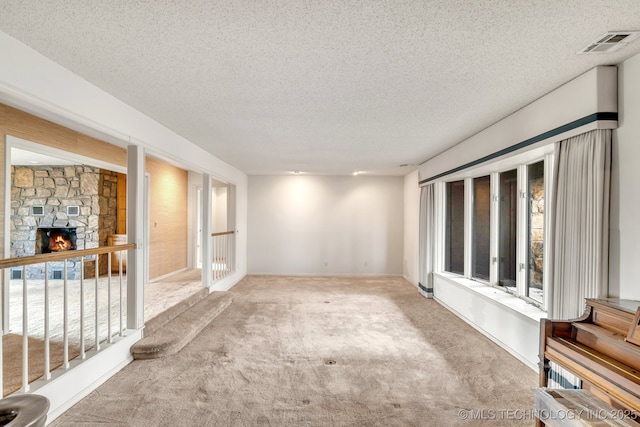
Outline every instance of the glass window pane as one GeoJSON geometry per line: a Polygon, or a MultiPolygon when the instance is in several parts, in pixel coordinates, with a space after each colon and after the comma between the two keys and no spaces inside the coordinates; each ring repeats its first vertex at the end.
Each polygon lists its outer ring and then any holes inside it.
{"type": "Polygon", "coordinates": [[[529,263],[527,274],[527,296],[541,303],[543,302],[543,257],[544,235],[544,160],[527,166],[528,172],[527,177],[528,183],[528,241],[529,263]]]}
{"type": "Polygon", "coordinates": [[[517,220],[517,170],[512,170],[500,174],[500,191],[499,218],[499,260],[498,275],[499,285],[507,287],[515,290],[516,286],[517,265],[516,250],[517,220]]]}
{"type": "Polygon", "coordinates": [[[474,187],[473,212],[472,245],[472,277],[489,281],[490,255],[490,199],[491,201],[490,175],[473,179],[474,187]]]}
{"type": "Polygon", "coordinates": [[[464,274],[464,181],[455,181],[447,183],[446,188],[447,205],[446,214],[445,263],[445,270],[453,273],[464,274]]]}

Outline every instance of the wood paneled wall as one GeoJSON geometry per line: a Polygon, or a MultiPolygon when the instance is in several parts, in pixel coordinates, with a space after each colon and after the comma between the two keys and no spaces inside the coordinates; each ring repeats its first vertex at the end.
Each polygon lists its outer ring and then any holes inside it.
{"type": "Polygon", "coordinates": [[[146,172],[150,174],[149,251],[149,278],[153,279],[183,268],[187,267],[188,219],[188,172],[153,158],[146,157],[146,172]]]}
{"type": "Polygon", "coordinates": [[[121,173],[116,174],[118,178],[117,185],[117,196],[118,200],[117,207],[117,234],[126,234],[126,220],[127,222],[126,213],[126,175],[121,173]]]}
{"type": "Polygon", "coordinates": [[[84,156],[112,163],[121,166],[126,166],[127,158],[125,149],[88,136],[8,106],[0,104],[0,124],[4,120],[3,145],[5,141],[4,135],[10,135],[44,145],[71,152],[84,156]]]}

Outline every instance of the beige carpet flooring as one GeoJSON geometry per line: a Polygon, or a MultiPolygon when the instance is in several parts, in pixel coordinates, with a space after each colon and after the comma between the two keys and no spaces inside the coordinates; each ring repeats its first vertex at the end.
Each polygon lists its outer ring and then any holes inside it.
{"type": "Polygon", "coordinates": [[[509,416],[506,410],[529,412],[533,404],[532,387],[536,386],[537,374],[435,302],[421,297],[413,286],[401,278],[349,278],[248,276],[230,290],[235,302],[178,354],[162,359],[135,361],[56,420],[54,426],[448,426],[502,426],[533,425],[533,421],[509,416]],[[468,410],[485,411],[485,420],[465,420],[468,410]]]}

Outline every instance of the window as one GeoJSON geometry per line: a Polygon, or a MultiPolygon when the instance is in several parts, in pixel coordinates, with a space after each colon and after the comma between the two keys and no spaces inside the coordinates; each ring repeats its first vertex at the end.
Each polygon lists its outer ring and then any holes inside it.
{"type": "Polygon", "coordinates": [[[544,193],[544,160],[527,166],[527,187],[528,191],[527,204],[527,216],[528,220],[527,235],[528,264],[527,275],[526,295],[530,298],[540,303],[543,303],[543,281],[544,267],[543,263],[544,255],[544,193]]]}
{"type": "Polygon", "coordinates": [[[489,282],[490,276],[490,227],[491,197],[491,184],[490,175],[473,179],[473,212],[472,235],[472,277],[484,280],[489,282]]]}
{"type": "Polygon", "coordinates": [[[464,188],[464,180],[449,182],[446,185],[446,214],[445,249],[445,270],[449,272],[460,274],[464,274],[464,201],[465,197],[464,188]]]}
{"type": "Polygon", "coordinates": [[[517,194],[517,169],[504,172],[499,175],[499,213],[498,260],[499,258],[498,273],[498,285],[503,286],[515,292],[517,277],[516,240],[517,232],[517,205],[518,201],[517,194]]]}
{"type": "Polygon", "coordinates": [[[549,183],[545,176],[553,166],[552,146],[548,151],[538,150],[539,156],[527,155],[507,161],[502,160],[498,165],[482,165],[474,176],[472,171],[463,171],[464,179],[441,183],[439,188],[444,229],[442,240],[444,271],[482,282],[512,294],[544,309],[546,303],[544,266],[545,254],[545,193],[548,189],[549,183]]]}

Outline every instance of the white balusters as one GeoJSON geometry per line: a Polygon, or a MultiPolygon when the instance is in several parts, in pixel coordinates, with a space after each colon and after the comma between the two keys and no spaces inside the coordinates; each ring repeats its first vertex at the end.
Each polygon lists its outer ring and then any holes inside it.
{"type": "Polygon", "coordinates": [[[22,272],[23,286],[23,297],[22,301],[23,305],[22,310],[23,323],[22,328],[23,348],[22,361],[22,392],[29,392],[28,363],[28,298],[28,294],[27,281],[26,266],[23,266],[22,272]]]}
{"type": "Polygon", "coordinates": [[[85,334],[84,319],[85,314],[84,311],[85,304],[84,291],[84,271],[85,267],[84,260],[84,256],[81,257],[80,286],[80,317],[79,321],[80,335],[80,357],[82,361],[86,358],[85,345],[85,334]]]}
{"type": "Polygon", "coordinates": [[[99,329],[99,256],[100,255],[96,254],[95,259],[95,350],[98,351],[100,350],[99,329]]]}
{"type": "Polygon", "coordinates": [[[226,247],[227,235],[222,235],[219,242],[220,246],[220,254],[221,254],[219,262],[220,266],[220,276],[222,277],[226,276],[226,267],[227,249],[226,247]]]}
{"type": "Polygon", "coordinates": [[[217,251],[217,240],[218,242],[217,236],[213,236],[213,242],[212,246],[213,256],[213,280],[214,282],[218,280],[217,269],[217,260],[218,256],[217,251]]]}
{"type": "Polygon", "coordinates": [[[229,256],[229,244],[228,246],[229,240],[229,235],[224,235],[224,245],[223,245],[225,253],[224,254],[225,275],[225,276],[229,274],[229,262],[228,264],[229,256]]]}
{"type": "Polygon", "coordinates": [[[111,313],[112,310],[111,303],[111,258],[110,253],[107,257],[107,306],[107,342],[111,344],[113,342],[112,337],[112,330],[111,313]]]}
{"type": "MultiPolygon", "coordinates": [[[[0,367],[4,367],[4,350],[3,341],[4,340],[0,339],[0,367]]],[[[0,390],[4,390],[4,380],[3,369],[0,369],[0,390]]]]}
{"type": "Polygon", "coordinates": [[[68,275],[67,260],[64,260],[63,275],[64,275],[63,280],[63,365],[65,369],[69,369],[69,343],[68,328],[69,330],[68,321],[68,275]]]}
{"type": "Polygon", "coordinates": [[[213,280],[214,282],[225,277],[234,271],[232,259],[235,235],[233,231],[229,232],[219,233],[213,233],[213,242],[212,246],[213,256],[213,280]]]}
{"type": "MultiPolygon", "coordinates": [[[[44,297],[44,375],[45,379],[50,379],[51,376],[50,371],[50,341],[49,308],[50,304],[49,291],[49,264],[47,261],[45,264],[44,297]]],[[[26,307],[26,305],[22,308],[26,307]]]]}
{"type": "Polygon", "coordinates": [[[124,311],[123,298],[123,270],[122,255],[122,251],[118,251],[119,263],[119,335],[121,336],[123,335],[124,327],[123,315],[124,311]]]}

